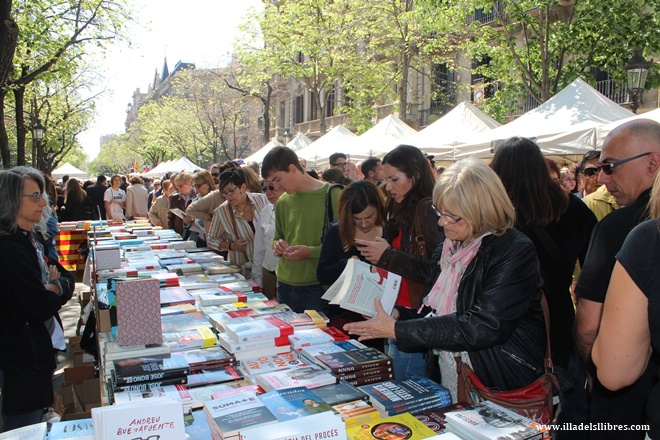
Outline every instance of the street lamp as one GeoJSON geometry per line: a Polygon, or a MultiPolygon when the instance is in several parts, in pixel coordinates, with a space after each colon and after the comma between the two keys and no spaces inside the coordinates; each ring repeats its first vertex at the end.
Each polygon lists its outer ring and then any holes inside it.
{"type": "Polygon", "coordinates": [[[639,106],[639,101],[641,100],[644,90],[649,70],[649,69],[653,63],[652,61],[647,61],[642,55],[642,50],[635,48],[633,57],[625,67],[627,74],[627,87],[632,99],[632,104],[631,109],[635,114],[639,106]]]}
{"type": "Polygon", "coordinates": [[[292,137],[292,135],[289,129],[287,128],[285,128],[282,134],[282,135],[284,139],[284,144],[286,145],[292,137]]]}
{"type": "Polygon", "coordinates": [[[45,129],[38,119],[37,122],[32,128],[33,140],[32,163],[32,167],[35,168],[37,167],[37,155],[40,150],[42,140],[44,135],[45,129]]]}
{"type": "Polygon", "coordinates": [[[203,155],[201,152],[197,154],[197,165],[199,166],[201,163],[203,159],[203,155]]]}

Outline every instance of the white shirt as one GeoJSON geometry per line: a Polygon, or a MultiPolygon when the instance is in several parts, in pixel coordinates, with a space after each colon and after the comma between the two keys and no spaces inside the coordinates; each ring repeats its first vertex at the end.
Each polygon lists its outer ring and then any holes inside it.
{"type": "Polygon", "coordinates": [[[275,206],[269,203],[261,212],[261,217],[255,228],[254,256],[253,259],[252,275],[254,280],[263,287],[263,282],[262,267],[269,271],[274,272],[281,257],[275,255],[272,246],[275,230],[275,206]]]}
{"type": "MultiPolygon", "coordinates": [[[[126,200],[126,193],[121,189],[114,190],[111,186],[105,191],[104,196],[104,200],[110,203],[111,214],[118,214],[119,216],[123,215],[123,211],[122,207],[118,204],[111,202],[114,200],[118,202],[124,203],[126,200]]],[[[110,216],[111,218],[114,216],[110,216]]]]}

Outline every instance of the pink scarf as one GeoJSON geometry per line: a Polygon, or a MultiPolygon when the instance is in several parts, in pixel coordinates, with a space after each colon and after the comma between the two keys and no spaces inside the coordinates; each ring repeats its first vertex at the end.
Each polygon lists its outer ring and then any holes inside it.
{"type": "Polygon", "coordinates": [[[445,239],[442,254],[439,263],[441,271],[433,287],[428,295],[424,298],[424,304],[434,309],[435,313],[439,316],[454,313],[455,309],[454,304],[455,297],[464,271],[468,266],[476,254],[480,247],[483,237],[492,234],[489,232],[466,244],[464,242],[445,239]]]}

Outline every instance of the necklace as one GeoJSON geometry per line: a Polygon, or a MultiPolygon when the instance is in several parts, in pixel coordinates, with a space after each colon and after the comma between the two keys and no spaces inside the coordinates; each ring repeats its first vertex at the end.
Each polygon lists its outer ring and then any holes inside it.
{"type": "Polygon", "coordinates": [[[234,207],[234,210],[238,215],[243,216],[244,213],[250,205],[249,204],[247,200],[246,201],[244,204],[245,205],[241,211],[238,207],[239,206],[234,207]]]}

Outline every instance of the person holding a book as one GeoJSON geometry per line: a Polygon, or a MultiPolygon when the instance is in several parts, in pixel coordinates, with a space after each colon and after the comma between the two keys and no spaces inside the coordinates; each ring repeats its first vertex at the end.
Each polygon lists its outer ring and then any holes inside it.
{"type": "Polygon", "coordinates": [[[207,236],[208,246],[219,251],[228,251],[229,261],[233,264],[243,267],[244,269],[251,268],[254,260],[254,243],[255,231],[261,217],[261,212],[269,203],[266,195],[259,193],[252,193],[248,191],[246,176],[246,170],[242,168],[231,168],[221,173],[219,188],[226,200],[215,210],[207,236]]]}
{"type": "MultiPolygon", "coordinates": [[[[407,145],[400,145],[388,153],[383,159],[383,171],[388,198],[386,206],[386,220],[383,230],[382,238],[378,237],[372,240],[358,238],[354,241],[359,247],[361,255],[370,263],[392,272],[399,274],[403,277],[397,300],[398,305],[416,310],[420,307],[423,291],[423,280],[415,280],[408,274],[425,261],[430,262],[429,258],[436,246],[442,242],[444,236],[432,207],[431,197],[435,180],[427,159],[418,148],[407,145]]],[[[394,359],[395,377],[399,379],[406,379],[414,375],[424,375],[425,351],[400,350],[395,339],[388,340],[387,354],[394,359]]]]}
{"type": "Polygon", "coordinates": [[[74,276],[69,273],[56,261],[47,260],[42,241],[35,231],[47,203],[44,180],[39,170],[26,167],[16,167],[10,170],[0,171],[0,198],[3,202],[0,211],[0,274],[3,280],[3,287],[0,291],[0,391],[3,399],[2,412],[5,431],[40,422],[44,407],[52,405],[54,399],[52,377],[55,366],[54,347],[61,348],[64,340],[61,324],[56,319],[57,312],[72,296],[75,284],[74,276]]]}
{"type": "Polygon", "coordinates": [[[458,379],[455,356],[470,365],[482,382],[491,389],[512,390],[529,385],[544,373],[543,363],[546,345],[546,337],[541,302],[542,295],[540,269],[533,244],[524,234],[514,229],[515,211],[502,183],[494,171],[478,160],[464,160],[456,163],[441,175],[432,195],[438,224],[443,227],[446,238],[437,248],[429,261],[421,260],[417,266],[408,270],[406,276],[419,281],[427,280],[423,307],[417,310],[396,305],[391,316],[384,311],[380,303],[376,301],[377,316],[369,320],[345,325],[345,329],[363,340],[382,337],[395,338],[400,348],[411,349],[425,347],[439,356],[428,358],[426,376],[438,380],[457,397],[458,379]]]}

